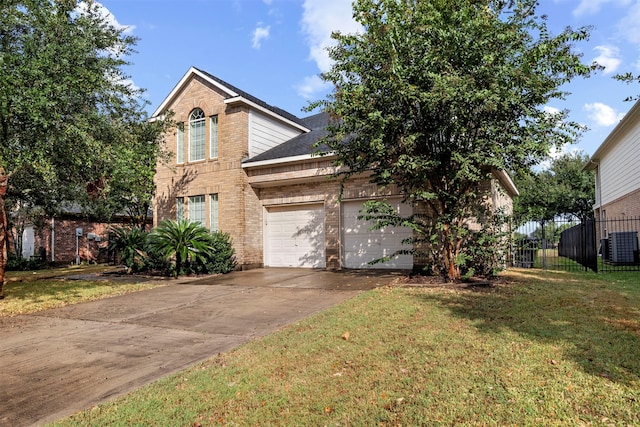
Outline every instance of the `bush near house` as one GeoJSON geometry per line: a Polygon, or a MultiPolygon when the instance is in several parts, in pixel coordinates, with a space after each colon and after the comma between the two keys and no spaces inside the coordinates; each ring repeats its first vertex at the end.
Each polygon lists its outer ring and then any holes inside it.
{"type": "Polygon", "coordinates": [[[114,237],[109,245],[110,250],[118,251],[122,263],[130,273],[147,272],[155,272],[165,275],[228,273],[236,267],[235,253],[230,235],[220,231],[209,232],[205,227],[199,224],[186,221],[165,220],[149,234],[136,227],[130,229],[119,227],[113,229],[114,237]]]}

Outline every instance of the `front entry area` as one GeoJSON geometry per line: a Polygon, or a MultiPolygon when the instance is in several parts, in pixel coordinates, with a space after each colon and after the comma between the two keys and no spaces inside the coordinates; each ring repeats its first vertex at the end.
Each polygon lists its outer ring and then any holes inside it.
{"type": "Polygon", "coordinates": [[[267,208],[265,215],[264,239],[265,245],[265,265],[272,267],[293,267],[326,268],[325,247],[324,212],[324,204],[284,206],[267,208]]]}

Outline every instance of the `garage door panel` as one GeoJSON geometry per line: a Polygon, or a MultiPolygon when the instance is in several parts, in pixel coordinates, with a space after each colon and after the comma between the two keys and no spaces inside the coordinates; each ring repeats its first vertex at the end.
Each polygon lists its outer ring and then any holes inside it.
{"type": "Polygon", "coordinates": [[[306,206],[278,207],[269,209],[267,213],[267,222],[265,230],[265,264],[274,267],[312,267],[321,268],[325,267],[324,222],[324,205],[308,205],[306,206]]]}
{"type": "MultiPolygon", "coordinates": [[[[342,206],[343,218],[343,240],[344,266],[348,268],[403,269],[410,269],[413,265],[413,257],[409,255],[399,255],[386,262],[371,265],[369,262],[392,254],[401,249],[410,249],[410,245],[403,245],[402,241],[412,236],[412,231],[404,227],[386,227],[376,230],[371,230],[371,221],[357,219],[363,206],[362,202],[343,202],[342,206]]],[[[401,215],[407,216],[411,214],[411,206],[400,203],[400,199],[389,201],[401,215]]]]}

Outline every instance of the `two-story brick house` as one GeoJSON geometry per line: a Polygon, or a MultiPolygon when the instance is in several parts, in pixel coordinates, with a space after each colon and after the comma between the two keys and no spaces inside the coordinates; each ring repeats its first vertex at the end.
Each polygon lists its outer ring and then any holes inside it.
{"type": "MultiPolygon", "coordinates": [[[[410,231],[398,228],[370,231],[367,223],[357,218],[363,202],[368,199],[384,197],[403,213],[411,213],[411,207],[401,203],[402,197],[394,187],[380,190],[364,176],[351,179],[345,184],[340,202],[340,180],[329,178],[335,170],[332,156],[313,157],[313,144],[324,134],[327,121],[326,114],[318,114],[302,119],[272,106],[197,68],[191,68],[154,112],[154,118],[173,110],[177,128],[166,136],[166,145],[176,155],[171,165],[159,165],[156,177],[155,224],[166,218],[186,218],[200,222],[209,228],[226,231],[232,236],[239,265],[243,268],[262,267],[372,268],[368,262],[399,249],[410,231]]],[[[494,182],[486,188],[491,190],[494,205],[510,208],[511,198],[518,193],[507,174],[496,173],[494,182]]],[[[414,259],[409,255],[403,255],[386,263],[378,264],[374,268],[412,268],[414,259]]]]}

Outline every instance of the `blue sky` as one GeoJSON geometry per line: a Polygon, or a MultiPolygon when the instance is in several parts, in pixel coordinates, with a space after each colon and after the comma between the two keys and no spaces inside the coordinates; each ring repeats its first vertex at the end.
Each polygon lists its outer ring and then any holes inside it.
{"type": "MultiPolygon", "coordinates": [[[[133,64],[126,70],[135,85],[146,89],[145,97],[151,102],[149,113],[154,110],[191,66],[196,66],[261,99],[301,117],[309,114],[302,111],[309,101],[323,98],[330,88],[322,85],[317,75],[331,66],[323,48],[329,43],[332,29],[350,33],[357,28],[351,17],[350,0],[100,0],[115,25],[128,27],[127,32],[140,38],[136,54],[129,58],[133,64]]],[[[550,29],[555,35],[567,27],[593,26],[590,40],[576,45],[586,64],[596,61],[607,68],[588,79],[574,81],[565,89],[572,93],[565,101],[555,101],[546,107],[552,109],[570,109],[571,119],[589,127],[580,141],[564,150],[581,150],[591,155],[633,104],[623,101],[625,97],[640,95],[640,84],[628,85],[613,80],[612,75],[623,72],[640,73],[640,0],[541,0],[538,12],[547,14],[550,29]]]]}

